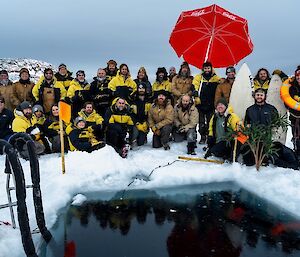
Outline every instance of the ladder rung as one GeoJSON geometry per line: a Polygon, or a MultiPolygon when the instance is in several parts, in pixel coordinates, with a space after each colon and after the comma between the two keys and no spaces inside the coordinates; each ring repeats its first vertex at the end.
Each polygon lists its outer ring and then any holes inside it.
{"type": "Polygon", "coordinates": [[[17,202],[12,202],[10,205],[10,203],[2,205],[0,205],[0,209],[7,208],[13,206],[17,206],[17,202]]]}

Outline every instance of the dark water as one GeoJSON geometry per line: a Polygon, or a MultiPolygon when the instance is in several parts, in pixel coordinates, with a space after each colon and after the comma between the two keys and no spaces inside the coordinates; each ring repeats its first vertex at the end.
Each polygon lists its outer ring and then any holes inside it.
{"type": "Polygon", "coordinates": [[[136,190],[123,192],[88,195],[90,200],[79,207],[71,206],[60,217],[56,225],[51,230],[55,239],[47,246],[42,244],[39,257],[116,257],[151,257],[156,256],[187,257],[217,257],[254,256],[259,257],[300,256],[300,221],[276,207],[252,194],[231,184],[221,185],[212,184],[205,186],[199,185],[186,187],[154,190],[136,190]]]}

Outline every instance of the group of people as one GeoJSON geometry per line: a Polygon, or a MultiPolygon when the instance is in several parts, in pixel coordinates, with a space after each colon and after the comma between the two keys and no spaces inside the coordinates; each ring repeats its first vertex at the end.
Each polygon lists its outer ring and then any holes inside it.
{"type": "MultiPolygon", "coordinates": [[[[266,103],[266,98],[271,76],[267,69],[261,68],[253,80],[254,90],[254,105],[248,108],[245,118],[237,116],[229,105],[230,92],[235,79],[236,69],[232,66],[226,68],[226,78],[221,78],[215,73],[212,63],[208,62],[203,63],[202,71],[193,78],[188,63],[183,62],[177,74],[175,67],[171,67],[168,73],[165,67],[158,67],[154,83],[150,82],[145,68],[141,67],[137,73],[137,77],[133,79],[126,64],[122,64],[118,67],[116,61],[109,60],[106,67],[98,69],[97,74],[91,83],[87,81],[83,70],[76,71],[75,78],[65,64],[60,64],[56,73],[50,68],[44,69],[44,74],[36,84],[30,81],[30,75],[28,69],[24,68],[20,69],[20,80],[14,83],[10,81],[6,70],[0,71],[0,138],[8,140],[13,133],[20,132],[28,133],[35,141],[37,154],[56,152],[60,151],[60,135],[58,102],[62,100],[72,105],[72,122],[64,125],[65,149],[91,152],[102,147],[106,144],[112,145],[122,157],[127,157],[128,147],[134,149],[145,144],[150,129],[153,133],[152,147],[170,150],[170,141],[178,142],[187,141],[187,154],[195,155],[197,144],[197,128],[200,135],[199,143],[208,145],[207,157],[213,155],[227,159],[232,160],[232,144],[228,144],[225,136],[229,127],[233,130],[238,130],[242,119],[250,126],[254,124],[266,124],[270,123],[272,116],[277,113],[276,108],[266,103]]],[[[279,70],[275,70],[272,74],[278,74],[284,82],[289,84],[291,95],[296,101],[300,101],[300,67],[298,67],[294,76],[290,78],[279,70]]],[[[290,117],[292,125],[295,156],[300,158],[300,123],[300,112],[292,108],[290,117]]],[[[23,155],[26,156],[26,148],[23,155]]]]}

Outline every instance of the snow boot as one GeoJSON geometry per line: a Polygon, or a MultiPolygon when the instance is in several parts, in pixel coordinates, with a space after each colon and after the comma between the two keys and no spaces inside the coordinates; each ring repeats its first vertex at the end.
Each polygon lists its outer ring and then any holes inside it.
{"type": "Polygon", "coordinates": [[[192,155],[196,155],[195,148],[195,143],[193,142],[189,142],[187,146],[187,154],[192,155]]]}
{"type": "Polygon", "coordinates": [[[163,144],[164,151],[165,150],[170,150],[170,148],[169,144],[163,144]]]}

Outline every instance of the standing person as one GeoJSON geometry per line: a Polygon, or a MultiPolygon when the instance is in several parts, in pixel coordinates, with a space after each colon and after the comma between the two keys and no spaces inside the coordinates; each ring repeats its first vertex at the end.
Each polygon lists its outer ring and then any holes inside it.
{"type": "Polygon", "coordinates": [[[157,97],[154,102],[149,112],[148,119],[149,126],[153,132],[153,139],[152,144],[153,148],[158,148],[162,147],[166,150],[170,150],[169,141],[170,136],[174,120],[174,110],[171,104],[166,95],[166,91],[162,90],[157,92],[157,97]]]}
{"type": "Polygon", "coordinates": [[[187,139],[187,153],[193,155],[197,154],[195,152],[197,137],[196,126],[198,125],[199,117],[198,111],[194,104],[192,98],[187,94],[179,98],[179,103],[175,106],[174,111],[174,125],[173,136],[175,142],[181,142],[187,139]]]}
{"type": "Polygon", "coordinates": [[[157,100],[158,94],[162,91],[164,91],[164,96],[165,94],[168,99],[171,97],[171,84],[168,78],[168,75],[165,67],[160,67],[157,69],[156,76],[156,81],[153,83],[152,88],[152,93],[154,101],[156,98],[157,100]]]}
{"type": "Polygon", "coordinates": [[[267,89],[268,90],[271,78],[269,71],[265,68],[260,68],[257,73],[253,81],[254,87],[254,91],[259,88],[261,88],[265,90],[267,93],[267,89]]]}
{"type": "MultiPolygon", "coordinates": [[[[51,152],[54,153],[60,153],[61,151],[60,131],[59,118],[59,109],[57,104],[56,104],[52,106],[51,110],[50,115],[45,121],[43,125],[43,130],[46,137],[50,140],[51,144],[51,152]]],[[[64,148],[67,153],[68,147],[68,141],[66,136],[63,137],[65,137],[64,144],[64,148]]],[[[65,134],[66,125],[63,121],[63,126],[64,132],[65,134]]]]}
{"type": "Polygon", "coordinates": [[[107,67],[105,69],[106,74],[108,82],[109,82],[116,76],[118,72],[117,63],[115,60],[109,60],[107,63],[107,67]]]}
{"type": "Polygon", "coordinates": [[[145,68],[144,67],[140,67],[138,71],[137,78],[133,80],[137,84],[137,88],[141,83],[144,83],[146,86],[146,93],[148,97],[151,96],[152,92],[152,86],[148,78],[148,76],[145,68]]]}
{"type": "Polygon", "coordinates": [[[28,69],[26,68],[22,68],[19,74],[20,78],[18,82],[13,83],[13,89],[11,97],[11,102],[15,108],[16,107],[22,102],[25,101],[31,102],[29,103],[33,104],[34,100],[34,98],[32,94],[32,90],[34,86],[34,83],[30,81],[30,74],[28,69]]]}
{"type": "Polygon", "coordinates": [[[135,99],[131,107],[132,109],[132,114],[135,125],[133,128],[133,132],[131,146],[133,148],[136,146],[140,146],[145,144],[147,140],[147,135],[149,131],[148,122],[147,123],[148,118],[148,114],[151,107],[151,103],[149,101],[147,93],[147,89],[146,84],[142,83],[141,82],[138,86],[137,90],[137,94],[135,99]]]}
{"type": "Polygon", "coordinates": [[[69,87],[71,82],[74,78],[72,76],[72,72],[71,72],[68,70],[66,65],[62,63],[58,67],[58,72],[55,73],[55,77],[57,81],[58,82],[62,83],[66,90],[68,90],[69,87]]]}
{"type": "Polygon", "coordinates": [[[215,109],[214,105],[215,93],[217,87],[220,81],[220,79],[216,74],[213,69],[212,62],[205,62],[202,66],[202,73],[195,76],[192,83],[194,86],[193,96],[197,98],[195,100],[199,115],[199,132],[201,136],[199,144],[205,144],[207,138],[209,122],[213,114],[215,109]],[[198,91],[199,92],[199,99],[198,96],[198,91]]]}
{"type": "Polygon", "coordinates": [[[119,70],[118,74],[109,82],[108,87],[112,92],[114,98],[120,97],[126,100],[126,101],[130,101],[132,96],[135,92],[137,88],[137,87],[136,83],[132,80],[129,69],[127,65],[128,64],[121,64],[119,70]]]}
{"type": "Polygon", "coordinates": [[[119,97],[114,100],[111,107],[108,110],[105,116],[105,122],[107,126],[106,140],[108,144],[115,148],[116,152],[119,153],[122,158],[126,158],[127,156],[128,149],[126,145],[126,136],[128,131],[131,139],[132,135],[132,131],[134,123],[131,117],[130,107],[124,98],[119,97]]]}
{"type": "Polygon", "coordinates": [[[87,128],[95,135],[98,140],[103,140],[104,136],[103,129],[103,125],[102,125],[104,118],[103,120],[102,116],[97,113],[92,102],[86,102],[83,107],[83,109],[77,114],[81,117],[86,121],[87,128]]]}
{"type": "Polygon", "coordinates": [[[91,98],[93,101],[95,106],[96,112],[98,112],[103,118],[111,103],[112,99],[112,93],[110,89],[108,88],[108,84],[109,82],[106,75],[105,69],[99,68],[97,72],[97,76],[93,78],[93,82],[91,84],[90,90],[91,98]]]}
{"type": "Polygon", "coordinates": [[[176,104],[179,98],[184,95],[187,94],[191,96],[192,94],[192,84],[193,78],[191,75],[190,67],[189,66],[187,62],[183,62],[181,66],[178,74],[173,78],[172,83],[171,89],[174,100],[175,105],[176,104]]]}
{"type": "Polygon", "coordinates": [[[72,113],[73,117],[77,117],[77,113],[82,109],[85,102],[90,100],[90,84],[86,81],[85,76],[85,72],[82,70],[78,70],[76,73],[76,77],[75,79],[71,81],[70,86],[67,92],[67,97],[71,100],[72,104],[72,113]]]}
{"type": "Polygon", "coordinates": [[[234,67],[232,66],[230,66],[226,68],[226,79],[221,79],[220,84],[217,86],[215,94],[215,101],[214,99],[215,107],[217,102],[217,101],[222,98],[226,98],[225,99],[229,104],[230,95],[233,83],[234,83],[235,79],[236,71],[234,67]]]}
{"type": "Polygon", "coordinates": [[[223,158],[223,159],[233,161],[233,157],[234,141],[227,142],[226,135],[228,131],[228,128],[235,131],[237,130],[240,123],[240,118],[228,108],[228,103],[225,98],[220,98],[216,103],[216,110],[212,117],[210,121],[209,128],[209,133],[207,142],[208,146],[208,150],[205,155],[205,159],[206,158],[212,155],[223,158]]]}
{"type": "Polygon", "coordinates": [[[173,66],[172,65],[169,69],[169,75],[168,76],[169,82],[172,82],[173,78],[177,75],[176,70],[177,69],[173,66]]]}
{"type": "Polygon", "coordinates": [[[5,107],[10,110],[13,111],[15,107],[11,102],[11,98],[13,91],[13,84],[11,80],[9,80],[8,72],[5,70],[1,70],[0,73],[0,96],[2,96],[5,100],[5,107]]]}
{"type": "Polygon", "coordinates": [[[33,88],[32,92],[34,97],[35,97],[36,102],[42,106],[44,110],[45,114],[49,114],[51,109],[52,105],[59,102],[60,99],[64,99],[66,95],[66,90],[62,84],[57,82],[52,69],[47,67],[44,71],[44,78],[39,81],[33,88]]]}
{"type": "Polygon", "coordinates": [[[6,108],[5,107],[5,100],[3,96],[0,96],[0,139],[3,139],[7,141],[13,133],[11,126],[12,126],[12,122],[14,118],[13,112],[6,108]]]}
{"type": "MultiPolygon", "coordinates": [[[[31,136],[34,141],[36,148],[36,154],[40,154],[44,153],[45,149],[45,147],[42,141],[41,136],[41,132],[39,128],[33,123],[32,118],[32,107],[30,103],[25,101],[24,101],[14,110],[15,117],[12,123],[12,130],[17,133],[20,132],[27,133],[31,136]]],[[[20,153],[23,158],[27,159],[29,156],[26,145],[25,143],[22,150],[20,153]]]]}
{"type": "Polygon", "coordinates": [[[72,127],[68,126],[69,130],[70,130],[68,134],[69,135],[70,145],[70,150],[73,151],[83,151],[91,153],[92,151],[97,150],[104,147],[105,143],[96,139],[94,134],[92,132],[88,130],[86,121],[81,117],[76,117],[74,121],[74,123],[72,127]]]}

